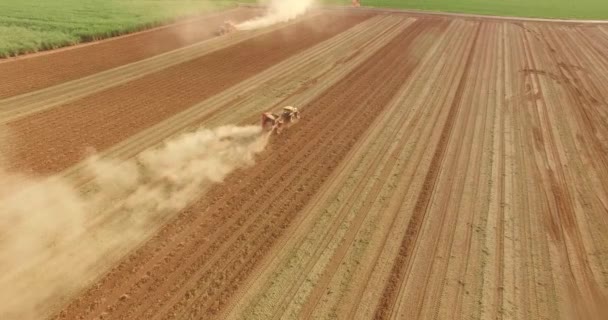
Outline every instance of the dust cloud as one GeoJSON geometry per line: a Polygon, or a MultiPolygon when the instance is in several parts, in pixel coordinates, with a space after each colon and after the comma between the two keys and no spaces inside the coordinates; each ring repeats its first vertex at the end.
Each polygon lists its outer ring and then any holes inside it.
{"type": "MultiPolygon", "coordinates": [[[[40,319],[67,301],[68,297],[84,287],[132,248],[147,238],[170,214],[182,209],[212,183],[221,182],[231,171],[254,164],[254,156],[265,149],[269,136],[256,126],[239,127],[225,126],[214,129],[203,129],[171,139],[157,148],[144,151],[134,159],[123,162],[101,159],[93,155],[86,161],[86,169],[93,179],[85,191],[60,176],[34,177],[8,171],[6,163],[0,166],[0,286],[0,319],[40,319]]],[[[0,130],[0,146],[8,146],[6,131],[0,130]]],[[[0,162],[9,152],[0,149],[0,162]]]]}
{"type": "Polygon", "coordinates": [[[249,30],[266,27],[277,23],[286,22],[295,18],[305,13],[315,5],[315,0],[269,0],[261,2],[269,7],[265,15],[241,23],[236,25],[236,28],[240,30],[249,30]]]}

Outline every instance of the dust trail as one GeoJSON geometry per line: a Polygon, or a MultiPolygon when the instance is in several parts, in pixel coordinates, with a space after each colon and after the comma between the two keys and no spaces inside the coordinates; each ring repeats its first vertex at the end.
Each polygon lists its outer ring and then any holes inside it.
{"type": "MultiPolygon", "coordinates": [[[[36,178],[8,171],[5,165],[0,166],[0,319],[40,319],[65,302],[69,296],[85,286],[127,251],[149,236],[168,215],[182,209],[212,183],[221,182],[231,171],[253,164],[255,155],[265,149],[269,136],[258,127],[225,126],[214,129],[202,129],[168,141],[158,148],[145,151],[133,160],[118,162],[91,157],[87,163],[87,169],[94,179],[94,188],[83,193],[68,181],[57,177],[36,178]]],[[[0,161],[7,152],[0,149],[0,161]]],[[[0,147],[9,144],[0,140],[0,147]]],[[[0,139],[4,138],[0,129],[0,139]]]]}
{"type": "Polygon", "coordinates": [[[267,4],[268,9],[265,15],[260,17],[255,18],[236,25],[236,28],[240,30],[249,30],[266,27],[277,23],[286,22],[295,18],[305,13],[315,5],[315,0],[268,0],[270,1],[263,1],[269,3],[262,3],[267,4]]]}

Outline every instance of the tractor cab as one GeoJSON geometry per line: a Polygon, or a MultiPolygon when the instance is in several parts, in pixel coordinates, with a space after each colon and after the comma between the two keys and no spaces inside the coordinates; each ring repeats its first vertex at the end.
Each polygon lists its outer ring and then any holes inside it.
{"type": "Polygon", "coordinates": [[[283,117],[288,120],[291,121],[295,120],[296,119],[300,119],[300,115],[298,109],[294,107],[290,106],[287,106],[283,107],[283,117]]]}

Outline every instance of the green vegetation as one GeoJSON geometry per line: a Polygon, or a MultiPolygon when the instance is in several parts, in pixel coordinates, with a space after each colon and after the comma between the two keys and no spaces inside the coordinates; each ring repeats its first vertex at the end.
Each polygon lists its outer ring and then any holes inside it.
{"type": "MultiPolygon", "coordinates": [[[[581,19],[608,19],[608,0],[361,0],[362,6],[408,9],[428,10],[459,13],[466,13],[490,15],[549,18],[562,18],[566,19],[570,18],[581,19]]],[[[324,0],[325,2],[337,4],[350,4],[351,0],[324,0]]]]}
{"type": "Polygon", "coordinates": [[[219,0],[0,0],[0,58],[23,53],[55,48],[82,42],[104,38],[135,31],[169,22],[181,17],[193,15],[227,6],[235,1],[219,0]]]}
{"type": "MultiPolygon", "coordinates": [[[[173,21],[178,18],[225,7],[236,2],[256,2],[256,0],[0,0],[0,58],[23,53],[49,49],[108,37],[144,29],[173,21]]],[[[530,17],[593,19],[608,19],[608,0],[421,0],[362,0],[362,6],[430,10],[449,12],[530,17]]],[[[318,0],[327,3],[350,5],[351,0],[318,0]]]]}

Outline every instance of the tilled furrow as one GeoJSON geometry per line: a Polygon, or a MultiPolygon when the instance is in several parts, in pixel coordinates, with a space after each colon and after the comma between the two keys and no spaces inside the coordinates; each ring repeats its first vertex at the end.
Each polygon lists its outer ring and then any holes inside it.
{"type": "MultiPolygon", "coordinates": [[[[436,151],[431,161],[431,166],[414,210],[414,215],[409,221],[403,241],[401,245],[399,254],[394,263],[391,272],[391,278],[385,288],[382,300],[376,311],[375,318],[387,318],[393,310],[395,301],[398,297],[400,284],[405,275],[404,273],[410,260],[417,236],[421,226],[430,201],[430,197],[434,188],[440,165],[443,159],[453,126],[455,117],[458,112],[461,102],[461,96],[464,90],[465,82],[466,77],[470,69],[468,67],[471,63],[471,53],[465,65],[465,71],[461,79],[449,113],[447,122],[442,130],[442,134],[440,140],[440,144],[436,147],[436,151]]],[[[481,28],[477,27],[476,36],[470,48],[475,48],[475,44],[481,28]]]]}
{"type": "MultiPolygon", "coordinates": [[[[148,272],[152,272],[155,270],[150,270],[148,271],[144,270],[139,270],[139,269],[140,268],[135,266],[131,266],[129,267],[124,267],[129,269],[130,270],[138,270],[140,271],[137,272],[142,272],[146,273],[148,272]]],[[[122,272],[120,271],[125,269],[121,265],[118,269],[111,272],[110,275],[112,274],[122,272]]],[[[102,307],[101,311],[104,308],[103,305],[99,305],[99,303],[95,302],[94,305],[97,306],[95,309],[98,309],[98,307],[102,307]]],[[[166,243],[162,244],[157,244],[158,249],[159,248],[164,248],[166,245],[166,243]]],[[[155,265],[155,262],[149,260],[150,264],[146,264],[147,267],[154,265],[155,265]]],[[[355,65],[359,63],[355,60],[353,65],[352,66],[348,66],[348,68],[351,68],[355,66],[355,65]]],[[[225,218],[230,216],[226,216],[226,212],[219,216],[225,218]]],[[[174,240],[180,242],[185,239],[181,236],[180,235],[181,239],[183,240],[179,240],[180,238],[174,240]]],[[[399,20],[394,20],[391,23],[402,21],[403,20],[397,19],[399,20]]],[[[373,46],[369,47],[369,51],[370,50],[374,51],[373,46]]],[[[122,293],[118,294],[117,293],[116,299],[122,294],[122,293]]],[[[390,19],[385,22],[389,22],[392,20],[390,19]]],[[[104,297],[104,300],[108,301],[112,301],[110,300],[106,300],[104,297]]],[[[363,56],[367,55],[367,53],[366,52],[363,56]]],[[[193,233],[198,234],[198,231],[193,233]]],[[[257,117],[255,118],[256,122],[257,122],[257,117]]],[[[109,297],[105,296],[107,297],[105,298],[111,298],[109,297]]],[[[144,282],[146,281],[142,281],[140,282],[144,282]]],[[[373,32],[373,29],[369,29],[372,30],[373,32]]],[[[171,240],[172,242],[172,239],[168,239],[171,240]]],[[[231,223],[233,222],[228,222],[231,223]]]]}
{"type": "MultiPolygon", "coordinates": [[[[335,273],[363,222],[366,218],[370,208],[378,200],[380,188],[387,176],[380,173],[380,178],[370,173],[368,179],[373,179],[376,183],[366,180],[361,182],[351,194],[352,198],[343,200],[344,205],[336,215],[340,215],[339,221],[356,211],[360,212],[348,228],[348,233],[338,240],[332,238],[340,234],[337,229],[344,226],[337,222],[332,228],[334,232],[328,232],[328,238],[317,248],[316,255],[327,254],[326,250],[330,250],[333,241],[339,241],[339,246],[333,254],[331,260],[323,271],[320,278],[315,284],[314,289],[309,292],[301,287],[303,281],[316,278],[316,275],[307,274],[313,272],[312,267],[317,268],[317,264],[321,262],[311,258],[311,263],[302,268],[302,273],[298,280],[293,282],[291,290],[285,293],[280,302],[276,304],[274,318],[280,318],[286,315],[292,316],[298,312],[298,317],[310,318],[312,312],[325,290],[327,283],[335,273]],[[365,193],[360,192],[369,185],[373,185],[372,190],[365,193]],[[305,304],[293,303],[295,301],[302,301],[302,297],[306,297],[305,304]]],[[[439,21],[431,28],[427,25],[417,24],[418,29],[412,29],[408,35],[409,39],[404,41],[415,43],[415,49],[410,47],[405,49],[408,59],[410,72],[416,68],[433,43],[437,40],[437,36],[444,32],[448,21],[439,21]],[[416,50],[416,55],[411,54],[409,50],[416,50]],[[424,34],[424,39],[418,38],[424,34]]],[[[387,174],[397,157],[391,157],[388,161],[382,163],[382,171],[387,174]]],[[[380,164],[367,169],[371,171],[380,170],[380,164]]],[[[389,80],[392,75],[385,75],[389,80]]],[[[377,157],[384,156],[378,152],[377,157]]],[[[387,144],[392,141],[388,139],[387,144]]]]}
{"type": "MultiPolygon", "coordinates": [[[[212,312],[214,312],[221,308],[222,304],[226,302],[226,294],[220,295],[219,300],[217,297],[216,300],[206,304],[196,303],[197,307],[191,308],[183,308],[188,311],[189,310],[207,310],[211,309],[212,312]]],[[[408,63],[402,60],[396,59],[401,62],[403,66],[401,67],[396,66],[391,70],[401,70],[401,76],[409,74],[409,68],[405,67],[408,63]]],[[[392,98],[392,94],[387,97],[386,92],[381,92],[377,91],[374,95],[374,91],[370,92],[372,93],[368,93],[371,97],[375,97],[379,96],[385,99],[389,98],[388,99],[392,98]]],[[[402,53],[403,47],[397,47],[393,44],[392,48],[394,53],[393,53],[392,57],[399,57],[399,53],[402,53]]],[[[410,39],[404,38],[406,37],[401,37],[392,42],[394,43],[409,43],[410,39]]],[[[396,84],[401,83],[403,80],[397,76],[387,82],[390,84],[392,83],[396,84]]],[[[365,110],[365,112],[361,112],[362,115],[364,115],[363,119],[369,119],[370,113],[369,115],[370,110],[365,110]]],[[[386,53],[382,52],[383,56],[385,56],[388,64],[390,61],[391,57],[390,53],[386,53]]],[[[340,104],[341,101],[334,102],[336,103],[330,106],[326,106],[326,108],[336,107],[336,104],[340,104]]],[[[368,79],[368,76],[360,75],[356,79],[368,79]]],[[[357,121],[349,121],[346,118],[345,121],[350,126],[357,121]]],[[[234,279],[242,281],[244,277],[242,276],[235,276],[234,279]]],[[[362,100],[362,105],[367,105],[369,108],[370,104],[365,102],[368,98],[362,100]]],[[[349,82],[355,87],[358,87],[353,83],[347,80],[350,78],[346,78],[342,83],[349,82]]],[[[257,253],[260,249],[266,247],[263,245],[256,250],[253,251],[257,253]]],[[[274,224],[270,224],[266,227],[263,227],[262,230],[265,230],[274,224]]],[[[228,263],[227,265],[231,266],[235,266],[236,260],[235,263],[228,263]]],[[[192,317],[196,314],[196,312],[192,312],[189,316],[192,317]]],[[[311,184],[307,184],[306,181],[302,184],[308,187],[311,184]]],[[[382,103],[377,104],[373,103],[371,105],[377,105],[379,108],[382,103]]],[[[232,288],[237,285],[235,284],[232,286],[227,286],[227,288],[232,288]]],[[[250,270],[246,267],[240,269],[242,270],[250,270]]],[[[259,235],[264,238],[264,234],[263,232],[259,235]]],[[[388,88],[396,89],[392,85],[388,88]]],[[[416,34],[417,32],[413,31],[409,31],[416,34]]],[[[287,202],[286,205],[290,205],[290,202],[287,202]]],[[[318,170],[314,170],[313,172],[318,172],[318,170]]],[[[295,201],[296,204],[301,202],[295,201]]],[[[311,109],[311,106],[306,107],[311,109]]],[[[236,258],[240,255],[235,255],[236,258]]],[[[415,30],[417,28],[411,27],[415,30]]],[[[421,22],[420,25],[424,25],[421,22]]],[[[382,76],[377,78],[383,78],[382,76]]],[[[358,112],[356,110],[352,112],[358,112]]],[[[250,238],[249,236],[245,238],[250,238]]],[[[397,75],[400,73],[396,73],[397,75]]],[[[411,69],[411,64],[410,67],[411,69]]],[[[377,72],[380,70],[376,71],[377,72]]],[[[369,71],[372,72],[374,71],[369,71]]],[[[344,134],[346,133],[341,133],[344,134]]],[[[327,162],[322,162],[325,163],[327,162]]]]}
{"type": "MultiPolygon", "coordinates": [[[[308,149],[312,152],[320,150],[317,146],[332,143],[327,148],[334,151],[320,158],[304,153],[303,159],[315,159],[316,166],[302,166],[300,170],[293,170],[286,175],[301,178],[281,195],[294,194],[291,198],[293,202],[284,202],[283,206],[269,206],[265,214],[275,216],[281,223],[272,224],[264,223],[264,227],[252,226],[258,235],[260,243],[258,249],[250,252],[251,256],[241,261],[246,264],[233,270],[236,274],[231,272],[224,277],[239,282],[245,278],[245,274],[237,275],[248,269],[262,256],[256,252],[265,252],[276,237],[281,233],[282,227],[287,226],[295,213],[301,206],[296,203],[304,204],[324,180],[324,172],[331,172],[334,163],[346,154],[350,146],[379,112],[385,104],[383,101],[391,98],[391,92],[395,90],[409,74],[408,62],[398,59],[403,51],[403,45],[407,45],[407,38],[399,37],[345,79],[351,81],[344,81],[331,88],[324,94],[305,108],[311,115],[281,137],[282,147],[279,145],[277,150],[269,150],[268,158],[259,160],[256,172],[238,174],[238,180],[248,181],[248,174],[257,174],[249,180],[258,182],[244,186],[234,180],[228,181],[209,192],[203,199],[218,199],[218,205],[215,209],[221,208],[226,204],[238,206],[244,199],[261,196],[249,188],[258,189],[260,183],[264,184],[264,178],[260,173],[271,172],[276,163],[281,163],[291,157],[288,150],[292,148],[301,149],[289,144],[290,140],[294,142],[310,143],[308,149]],[[345,127],[340,133],[341,140],[329,139],[340,131],[337,126],[326,126],[322,119],[335,117],[347,99],[351,99],[353,95],[361,97],[361,101],[370,101],[370,104],[362,103],[368,107],[361,110],[351,110],[352,122],[340,122],[339,117],[333,120],[345,127]],[[386,72],[386,64],[377,64],[375,57],[386,56],[388,49],[392,54],[392,58],[387,63],[399,61],[396,66],[402,65],[398,76],[389,77],[391,85],[368,85],[369,81],[384,78],[374,76],[374,73],[386,72]],[[225,190],[239,190],[237,194],[229,193],[231,199],[222,202],[225,190]],[[323,135],[309,142],[310,132],[318,132],[323,135]],[[304,167],[317,168],[312,171],[302,171],[304,167]],[[306,177],[305,172],[314,173],[313,177],[306,177]],[[299,189],[308,191],[302,193],[299,189]]],[[[236,283],[226,286],[220,286],[215,294],[206,294],[202,300],[196,302],[196,307],[187,310],[201,310],[198,316],[218,308],[218,298],[229,296],[236,283]]],[[[198,212],[213,211],[214,207],[209,208],[209,202],[201,201],[192,206],[188,211],[194,213],[198,212]]],[[[221,274],[207,273],[205,277],[217,281],[222,278],[221,274]]],[[[239,254],[239,250],[228,251],[230,257],[248,257],[248,255],[239,254]]],[[[211,268],[209,272],[221,272],[220,266],[225,265],[226,260],[220,260],[217,268],[211,268]]],[[[260,208],[236,213],[238,214],[257,213],[260,208]]],[[[131,305],[141,300],[133,298],[124,303],[131,305]]],[[[212,245],[197,247],[197,251],[203,252],[212,245]]],[[[152,296],[146,296],[145,301],[158,301],[152,296]]],[[[302,159],[293,159],[297,168],[302,159]]],[[[239,236],[238,241],[251,237],[239,236]]],[[[184,297],[187,301],[191,294],[186,293],[184,297]]],[[[154,272],[153,277],[164,272],[154,272]]],[[[197,270],[205,264],[202,260],[203,265],[192,269],[197,270]]],[[[176,311],[170,311],[167,315],[172,315],[176,311]]],[[[200,234],[207,234],[203,228],[200,234]]],[[[131,308],[120,308],[125,311],[131,308]]],[[[160,290],[159,294],[165,291],[160,290]]]]}
{"type": "MultiPolygon", "coordinates": [[[[215,263],[219,256],[227,250],[229,245],[244,238],[243,231],[251,225],[264,223],[266,217],[259,213],[267,212],[268,207],[277,205],[279,195],[274,194],[274,190],[280,189],[287,193],[301,176],[295,175],[290,175],[291,167],[288,162],[282,162],[286,164],[281,167],[260,168],[258,174],[262,177],[269,177],[266,184],[259,186],[256,192],[256,197],[249,197],[244,203],[239,194],[250,194],[248,189],[239,190],[235,196],[228,200],[210,195],[214,200],[207,202],[208,206],[205,211],[213,214],[215,219],[206,219],[204,224],[198,226],[196,231],[190,232],[191,238],[186,247],[187,251],[169,250],[165,253],[171,257],[170,261],[165,258],[163,265],[168,268],[179,263],[179,268],[173,270],[169,278],[155,279],[143,287],[134,288],[136,292],[129,291],[129,294],[143,292],[142,301],[153,298],[145,296],[159,292],[165,292],[173,296],[176,290],[183,291],[194,286],[182,283],[190,280],[195,279],[208,272],[208,265],[215,263]],[[205,251],[200,249],[206,243],[211,243],[211,250],[205,251]],[[196,237],[200,233],[208,234],[206,238],[196,237]],[[228,203],[229,207],[225,206],[224,202],[228,203]],[[225,220],[228,216],[232,220],[225,220]],[[216,225],[209,226],[210,222],[216,225]],[[242,215],[237,212],[247,213],[242,215]],[[196,273],[197,277],[191,275],[196,273]],[[260,202],[260,198],[265,200],[260,202]]],[[[330,126],[333,130],[323,132],[323,136],[317,136],[309,140],[308,145],[293,156],[297,159],[303,159],[308,162],[298,163],[302,168],[310,168],[313,150],[315,145],[319,145],[324,140],[328,139],[339,131],[335,126],[330,126]]],[[[146,314],[137,316],[147,317],[157,314],[162,315],[166,312],[158,312],[153,308],[146,308],[146,314]]],[[[127,304],[124,308],[128,314],[137,314],[137,308],[127,304]]],[[[282,149],[269,151],[285,154],[289,153],[290,145],[283,145],[282,149]]],[[[204,284],[194,288],[206,288],[204,284]]],[[[238,247],[228,251],[232,254],[238,247]]],[[[307,118],[307,121],[320,120],[307,118]]],[[[117,308],[118,313],[123,309],[117,308]]],[[[168,305],[172,306],[169,300],[168,305]]]]}
{"type": "MultiPolygon", "coordinates": [[[[105,294],[102,302],[94,302],[95,308],[89,308],[87,312],[95,312],[95,310],[104,310],[107,304],[119,298],[128,288],[129,282],[121,282],[117,279],[112,277],[113,274],[119,273],[126,269],[143,274],[154,271],[159,263],[164,264],[172,264],[173,260],[161,259],[170,250],[179,251],[180,247],[176,248],[168,246],[167,241],[179,243],[196,236],[199,232],[194,228],[190,228],[186,231],[179,229],[170,223],[171,228],[166,228],[162,231],[173,235],[171,238],[164,238],[163,243],[156,243],[149,245],[157,248],[154,252],[154,256],[151,258],[145,256],[137,260],[142,264],[128,265],[124,266],[121,264],[116,268],[110,272],[108,276],[104,278],[102,285],[94,287],[92,291],[88,291],[86,295],[88,297],[95,296],[95,292],[104,290],[105,294]],[[112,288],[110,291],[103,288],[112,288]],[[146,261],[145,265],[142,261],[146,261]]],[[[405,21],[402,19],[394,19],[391,18],[378,20],[383,22],[372,28],[366,29],[365,33],[358,35],[364,38],[371,36],[366,33],[375,34],[382,25],[387,26],[392,26],[386,34],[394,36],[398,32],[408,25],[408,23],[399,23],[405,21]],[[399,28],[393,28],[396,23],[400,24],[399,28]]],[[[121,214],[118,212],[108,212],[97,216],[90,224],[89,228],[101,227],[104,221],[112,222],[110,217],[121,214]]],[[[387,41],[383,36],[376,41],[371,41],[369,46],[364,44],[368,42],[362,42],[366,50],[359,56],[364,57],[368,56],[376,51],[378,46],[387,41]]],[[[324,83],[334,83],[339,80],[341,71],[337,75],[332,75],[322,79],[316,86],[323,86],[324,83]]],[[[306,99],[302,100],[305,96],[314,97],[317,90],[304,90],[298,101],[298,105],[305,103],[306,99]]],[[[136,290],[145,290],[150,283],[145,279],[139,279],[134,288],[139,288],[136,290]]],[[[163,126],[170,128],[176,127],[179,131],[187,129],[179,122],[171,121],[163,126]]],[[[223,225],[232,225],[235,221],[225,221],[219,224],[219,228],[213,228],[215,234],[223,232],[223,225]]],[[[156,130],[150,132],[150,139],[159,134],[163,137],[163,132],[167,131],[161,126],[156,130]]],[[[352,69],[360,63],[356,59],[343,66],[346,71],[352,69]]],[[[338,50],[341,46],[348,49],[353,43],[356,47],[362,45],[357,43],[361,41],[354,41],[347,44],[345,43],[337,47],[338,50]]],[[[144,140],[132,145],[139,147],[150,143],[148,139],[144,140]]],[[[190,121],[195,121],[196,117],[184,115],[186,125],[190,121]]],[[[74,239],[74,252],[78,252],[78,239],[74,239]]],[[[229,212],[220,213],[220,217],[227,218],[231,216],[229,212]]],[[[182,219],[181,223],[190,224],[199,222],[192,220],[185,222],[182,219]]],[[[314,55],[319,50],[312,48],[310,54],[314,55]]],[[[275,176],[281,172],[276,170],[270,173],[275,176]]],[[[192,216],[191,214],[190,218],[203,219],[199,216],[192,216]]],[[[293,57],[300,59],[306,59],[305,55],[300,57],[293,57]]],[[[258,122],[258,116],[251,121],[258,122]]],[[[232,119],[239,114],[231,114],[232,119]]],[[[357,34],[357,30],[353,30],[353,34],[357,34]]],[[[341,51],[330,54],[332,56],[341,51]]],[[[134,260],[129,260],[130,264],[134,260]]],[[[356,29],[360,29],[358,25],[356,29]]],[[[341,40],[339,43],[345,42],[341,40]]],[[[288,65],[283,66],[288,68],[288,65]]],[[[275,72],[271,72],[273,75],[275,72]]],[[[363,24],[361,27],[364,28],[363,24]]],[[[130,290],[128,293],[131,294],[130,290]]],[[[232,121],[224,120],[230,122],[232,121]]]]}

